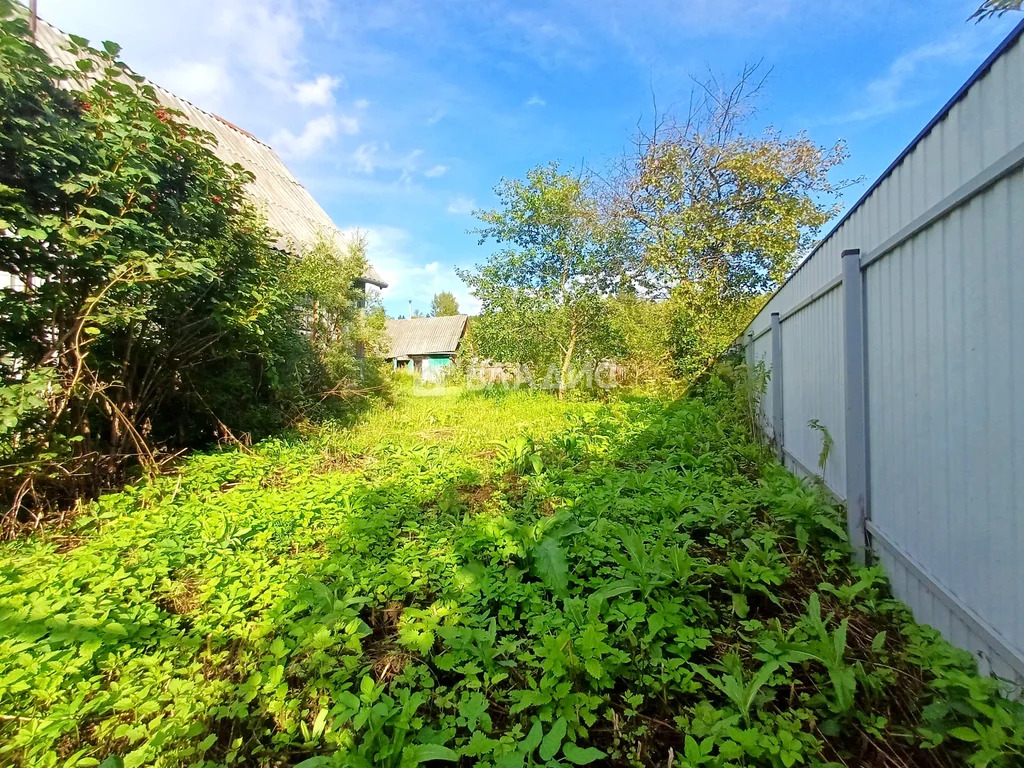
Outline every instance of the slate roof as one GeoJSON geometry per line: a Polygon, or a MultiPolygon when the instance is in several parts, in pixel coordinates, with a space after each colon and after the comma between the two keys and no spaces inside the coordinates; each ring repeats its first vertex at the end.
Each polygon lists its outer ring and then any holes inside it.
{"type": "Polygon", "coordinates": [[[390,347],[384,357],[391,359],[416,355],[438,355],[455,353],[465,332],[468,315],[461,314],[450,316],[417,318],[396,320],[388,320],[386,326],[390,347]]]}
{"type": "MultiPolygon", "coordinates": [[[[327,214],[291,173],[270,146],[222,118],[201,109],[155,84],[150,82],[163,106],[182,112],[191,124],[213,135],[216,141],[213,151],[227,164],[237,163],[252,173],[255,179],[247,186],[250,197],[265,213],[269,227],[281,235],[275,244],[278,248],[294,253],[297,248],[312,241],[319,232],[342,241],[343,235],[327,214]]],[[[39,18],[35,42],[58,64],[66,69],[75,69],[75,58],[66,48],[69,39],[63,32],[39,18]]],[[[388,285],[369,264],[364,281],[383,288],[388,285]]]]}

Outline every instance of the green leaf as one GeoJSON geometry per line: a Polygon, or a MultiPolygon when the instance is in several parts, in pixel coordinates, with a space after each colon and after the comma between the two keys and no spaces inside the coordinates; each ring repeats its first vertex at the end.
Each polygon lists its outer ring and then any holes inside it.
{"type": "Polygon", "coordinates": [[[746,689],[745,695],[743,703],[744,707],[744,712],[748,711],[759,691],[767,682],[778,667],[777,663],[773,661],[769,661],[762,666],[760,670],[756,673],[746,689]]]}
{"type": "Polygon", "coordinates": [[[809,534],[805,527],[799,523],[794,527],[798,545],[798,549],[802,552],[806,550],[809,542],[809,534]]]}
{"type": "Polygon", "coordinates": [[[525,754],[531,754],[541,742],[543,737],[543,729],[539,720],[534,722],[534,724],[521,744],[521,751],[525,754]]]}
{"type": "Polygon", "coordinates": [[[684,756],[689,764],[696,766],[702,762],[701,758],[702,756],[697,741],[691,735],[687,734],[684,741],[684,756]]]}
{"type": "Polygon", "coordinates": [[[116,621],[109,621],[103,626],[103,630],[110,635],[121,637],[126,637],[128,633],[124,626],[120,623],[116,621]]]}
{"type": "Polygon", "coordinates": [[[546,536],[538,545],[534,547],[532,552],[536,575],[557,595],[561,597],[568,597],[568,563],[564,552],[557,539],[551,536],[546,536]]]}
{"type": "Polygon", "coordinates": [[[535,474],[539,474],[543,471],[544,465],[543,458],[538,454],[533,454],[530,458],[535,474]]]}
{"type": "Polygon", "coordinates": [[[962,741],[969,742],[977,742],[981,740],[981,735],[975,730],[961,726],[952,728],[948,732],[949,735],[962,741]]]}
{"type": "Polygon", "coordinates": [[[478,722],[488,709],[489,704],[485,696],[478,692],[474,692],[460,701],[459,706],[459,714],[467,721],[466,726],[470,731],[475,730],[478,722]]]}
{"type": "Polygon", "coordinates": [[[325,756],[321,755],[308,758],[294,765],[294,768],[318,768],[321,766],[327,766],[333,764],[333,758],[329,756],[325,756]]]}
{"type": "Polygon", "coordinates": [[[848,620],[843,619],[833,635],[833,640],[836,661],[842,661],[845,654],[847,639],[848,620]]]}
{"type": "Polygon", "coordinates": [[[856,676],[853,668],[848,666],[838,667],[830,666],[828,670],[829,677],[834,687],[838,705],[841,711],[845,712],[853,707],[856,688],[856,676]]]}
{"type": "Polygon", "coordinates": [[[551,729],[544,738],[540,746],[539,755],[543,761],[547,761],[552,759],[558,752],[562,744],[567,728],[567,724],[565,719],[561,717],[554,722],[551,729]]]}
{"type": "Polygon", "coordinates": [[[402,766],[413,766],[434,760],[453,762],[458,761],[459,757],[458,753],[447,747],[435,744],[419,744],[406,747],[402,753],[402,766]]]}
{"type": "Polygon", "coordinates": [[[606,753],[594,747],[581,747],[571,742],[563,744],[563,755],[566,760],[577,765],[586,765],[606,757],[606,753]]]}
{"type": "Polygon", "coordinates": [[[517,751],[499,757],[494,761],[495,768],[522,768],[527,765],[527,760],[521,752],[517,751]]]}
{"type": "Polygon", "coordinates": [[[327,708],[321,708],[318,713],[314,721],[311,732],[311,736],[313,740],[319,739],[325,729],[328,712],[327,708]]]}
{"type": "Polygon", "coordinates": [[[374,695],[375,687],[373,680],[370,676],[367,675],[362,677],[360,684],[360,692],[364,698],[368,698],[374,695]]]}
{"type": "Polygon", "coordinates": [[[734,611],[739,618],[742,619],[746,618],[749,612],[749,607],[747,599],[745,595],[741,593],[733,593],[732,598],[732,606],[734,611]]]}
{"type": "Polygon", "coordinates": [[[886,637],[886,631],[882,629],[875,637],[872,642],[871,646],[874,653],[880,653],[884,648],[886,637]]]}

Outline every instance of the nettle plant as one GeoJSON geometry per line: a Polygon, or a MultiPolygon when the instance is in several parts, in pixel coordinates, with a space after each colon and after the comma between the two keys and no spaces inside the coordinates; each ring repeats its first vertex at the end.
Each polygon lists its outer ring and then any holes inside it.
{"type": "Polygon", "coordinates": [[[290,368],[281,364],[300,346],[293,299],[283,283],[290,257],[272,248],[269,231],[243,195],[248,172],[222,163],[211,150],[213,139],[161,104],[156,90],[117,61],[118,47],[110,42],[97,51],[77,36],[69,39],[75,68],[62,69],[31,41],[23,11],[9,0],[0,0],[0,269],[21,283],[21,287],[0,289],[0,372],[8,386],[0,400],[0,417],[6,431],[0,437],[0,503],[11,509],[6,525],[53,500],[64,503],[105,475],[119,472],[127,461],[152,468],[159,460],[157,445],[198,443],[230,429],[260,431],[272,426],[274,393],[288,389],[290,368]]]}

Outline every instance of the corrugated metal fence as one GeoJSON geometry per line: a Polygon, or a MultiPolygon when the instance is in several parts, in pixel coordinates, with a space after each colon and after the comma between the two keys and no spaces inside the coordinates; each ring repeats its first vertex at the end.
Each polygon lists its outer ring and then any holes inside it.
{"type": "Polygon", "coordinates": [[[1015,30],[774,295],[743,335],[749,361],[763,361],[772,374],[761,408],[765,427],[787,465],[799,472],[817,474],[823,434],[807,424],[817,419],[835,439],[823,476],[828,487],[847,503],[852,539],[858,550],[867,547],[885,565],[896,594],[911,607],[918,621],[937,627],[951,642],[974,652],[983,670],[1024,682],[1024,45],[1019,43],[1024,23],[1015,30]]]}

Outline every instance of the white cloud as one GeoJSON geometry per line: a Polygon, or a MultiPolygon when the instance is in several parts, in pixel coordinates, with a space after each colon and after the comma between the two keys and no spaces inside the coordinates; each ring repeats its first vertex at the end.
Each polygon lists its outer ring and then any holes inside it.
{"type": "Polygon", "coordinates": [[[333,91],[342,83],[340,78],[322,74],[313,80],[296,84],[295,98],[298,103],[306,105],[330,106],[334,101],[333,91]]]}
{"type": "Polygon", "coordinates": [[[332,104],[332,90],[341,84],[340,78],[308,72],[304,36],[311,33],[326,7],[318,0],[172,0],[140,3],[136,0],[45,0],[42,11],[44,18],[65,30],[95,40],[111,39],[123,44],[122,58],[141,74],[204,109],[217,114],[273,144],[283,139],[282,151],[296,156],[308,153],[338,133],[354,133],[360,128],[355,118],[337,115],[305,122],[301,112],[288,108],[296,103],[325,106],[332,104]]]}
{"type": "Polygon", "coordinates": [[[568,67],[576,69],[585,69],[591,65],[595,46],[594,41],[581,31],[576,21],[570,14],[553,13],[549,10],[524,10],[517,4],[514,9],[499,19],[499,25],[492,31],[506,38],[505,43],[518,53],[529,57],[548,69],[568,67]]]}
{"type": "Polygon", "coordinates": [[[423,149],[416,149],[397,159],[397,165],[401,171],[400,182],[411,183],[413,173],[417,170],[420,158],[423,154],[423,149]]]}
{"type": "Polygon", "coordinates": [[[371,103],[366,99],[360,99],[354,102],[354,106],[356,109],[361,111],[367,109],[371,103]]]}
{"type": "Polygon", "coordinates": [[[302,9],[298,3],[271,0],[221,0],[216,3],[201,3],[205,11],[200,16],[218,41],[229,49],[233,55],[269,88],[289,93],[300,60],[303,31],[302,9]]]}
{"type": "Polygon", "coordinates": [[[449,201],[447,208],[448,213],[459,215],[470,215],[476,207],[476,203],[473,199],[463,196],[456,196],[449,201]]]}
{"type": "MultiPolygon", "coordinates": [[[[413,175],[417,172],[420,160],[424,154],[422,149],[415,149],[404,154],[395,153],[388,142],[373,142],[363,143],[352,152],[349,159],[351,168],[361,174],[373,174],[379,170],[399,171],[399,182],[407,184],[412,182],[413,175]]],[[[434,175],[439,175],[435,169],[442,166],[436,166],[429,170],[434,171],[434,175]]]]}
{"type": "Polygon", "coordinates": [[[534,95],[524,103],[527,106],[531,106],[542,107],[546,105],[546,101],[537,95],[534,95]]]}
{"type": "Polygon", "coordinates": [[[349,135],[354,135],[360,132],[360,124],[357,117],[346,115],[335,115],[333,117],[337,123],[338,127],[342,133],[349,135]]]}
{"type": "Polygon", "coordinates": [[[439,122],[446,116],[446,112],[443,110],[438,110],[428,117],[426,121],[426,125],[431,126],[435,125],[439,122]]]}
{"type": "Polygon", "coordinates": [[[431,178],[436,178],[442,176],[448,171],[448,167],[444,165],[438,164],[424,171],[424,176],[431,178]]]}
{"type": "Polygon", "coordinates": [[[233,89],[233,82],[224,61],[197,61],[179,61],[163,72],[158,82],[164,88],[196,104],[203,105],[209,110],[216,111],[233,89]]]}
{"type": "Polygon", "coordinates": [[[919,97],[911,95],[922,90],[913,87],[920,77],[925,76],[938,65],[953,63],[977,57],[976,46],[969,44],[964,36],[958,36],[944,42],[924,44],[901,55],[892,62],[884,74],[868,83],[860,100],[864,105],[832,119],[829,123],[844,123],[864,121],[880,118],[916,104],[919,97]]]}
{"type": "Polygon", "coordinates": [[[354,169],[359,172],[368,174],[372,174],[378,165],[378,157],[379,148],[377,142],[369,142],[361,145],[353,152],[351,158],[354,169]]]}
{"type": "MultiPolygon", "coordinates": [[[[305,158],[315,154],[320,150],[336,136],[339,130],[339,121],[332,115],[328,114],[309,120],[302,131],[297,135],[286,129],[277,133],[271,142],[284,154],[292,156],[305,158]]],[[[351,132],[352,125],[342,121],[340,128],[346,132],[351,132]]]]}

